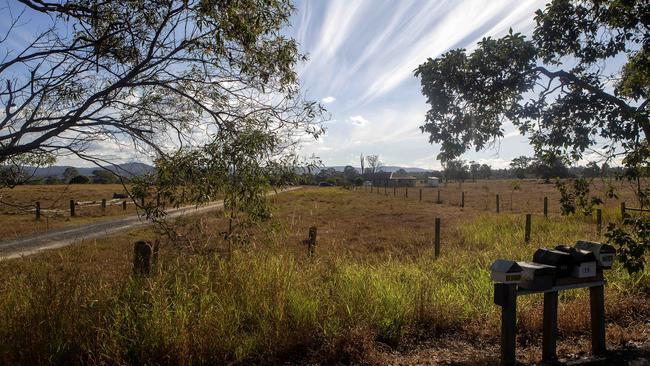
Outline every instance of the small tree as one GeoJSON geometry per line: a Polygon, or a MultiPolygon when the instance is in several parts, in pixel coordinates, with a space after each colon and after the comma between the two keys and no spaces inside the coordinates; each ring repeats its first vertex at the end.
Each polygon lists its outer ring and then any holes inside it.
{"type": "Polygon", "coordinates": [[[370,168],[373,175],[377,172],[381,170],[382,164],[380,160],[379,155],[366,155],[366,160],[370,168]]]}
{"type": "Polygon", "coordinates": [[[69,183],[70,183],[72,179],[80,175],[79,171],[75,168],[73,167],[69,167],[65,169],[63,173],[63,178],[64,182],[69,183]]]}

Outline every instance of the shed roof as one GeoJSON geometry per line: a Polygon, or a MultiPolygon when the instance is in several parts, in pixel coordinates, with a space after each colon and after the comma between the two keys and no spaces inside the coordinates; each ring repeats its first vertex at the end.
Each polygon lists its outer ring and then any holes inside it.
{"type": "Polygon", "coordinates": [[[407,174],[409,173],[404,174],[404,173],[393,172],[392,174],[391,172],[390,179],[393,180],[398,180],[396,179],[405,180],[414,180],[418,179],[414,176],[407,174]]]}

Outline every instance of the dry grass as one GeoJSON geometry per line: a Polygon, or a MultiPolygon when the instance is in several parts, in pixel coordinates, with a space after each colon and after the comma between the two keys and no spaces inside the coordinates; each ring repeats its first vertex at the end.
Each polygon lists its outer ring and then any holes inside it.
{"type": "MultiPolygon", "coordinates": [[[[492,303],[492,287],[486,267],[497,257],[529,259],[536,248],[583,239],[598,239],[593,218],[534,215],[532,243],[523,244],[523,215],[519,213],[497,215],[471,206],[471,189],[466,196],[466,208],[420,201],[415,193],[407,199],[332,188],[310,188],[273,197],[277,208],[272,222],[251,229],[248,242],[237,245],[231,255],[223,254],[226,247],[218,234],[226,225],[222,217],[214,212],[177,223],[185,241],[183,249],[166,243],[157,275],[145,280],[131,278],[132,243],[137,239],[155,237],[151,229],[126,234],[19,260],[0,262],[0,272],[5,280],[0,288],[0,363],[184,364],[309,362],[332,363],[432,363],[445,360],[493,362],[498,340],[499,308],[492,303]],[[433,218],[443,218],[442,256],[435,260],[432,254],[433,218]],[[316,257],[308,260],[303,242],[310,226],[318,226],[316,257]]],[[[610,345],[620,345],[630,341],[646,341],[650,325],[650,273],[630,277],[618,266],[607,273],[607,325],[610,345]]],[[[580,354],[588,351],[587,292],[578,290],[561,295],[560,335],[570,341],[559,343],[560,354],[580,354]]],[[[524,362],[536,362],[541,333],[541,296],[522,297],[519,307],[519,338],[524,362]]],[[[606,209],[606,219],[616,220],[616,202],[606,209]]],[[[529,191],[530,197],[541,196],[529,191]]]]}
{"type": "Polygon", "coordinates": [[[43,232],[60,227],[85,224],[114,217],[137,213],[134,204],[127,204],[127,210],[123,210],[122,205],[109,205],[104,212],[99,205],[102,199],[111,200],[113,193],[124,193],[123,185],[116,184],[84,184],[82,185],[30,185],[18,186],[12,189],[4,189],[0,190],[0,230],[0,237],[10,238],[22,235],[43,232]],[[96,204],[87,206],[76,206],[75,217],[70,217],[69,208],[69,200],[82,201],[96,201],[96,204]],[[42,215],[41,220],[36,220],[34,210],[37,201],[41,203],[42,215]]]}

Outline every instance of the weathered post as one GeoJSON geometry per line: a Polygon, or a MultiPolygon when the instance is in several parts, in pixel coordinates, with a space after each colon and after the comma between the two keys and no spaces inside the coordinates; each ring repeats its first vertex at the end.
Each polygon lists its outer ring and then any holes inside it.
{"type": "Polygon", "coordinates": [[[317,235],[317,227],[313,226],[309,228],[309,235],[307,240],[308,252],[308,257],[313,257],[315,250],[317,235]]]}
{"type": "Polygon", "coordinates": [[[125,212],[127,208],[127,203],[125,199],[122,203],[122,207],[125,212]]]}
{"type": "Polygon", "coordinates": [[[500,211],[500,197],[498,193],[496,196],[496,212],[499,213],[500,211]]]}
{"type": "Polygon", "coordinates": [[[598,285],[600,286],[590,287],[590,299],[591,321],[591,325],[592,353],[594,355],[601,355],[606,352],[605,333],[604,294],[604,285],[598,285]]]}
{"type": "Polygon", "coordinates": [[[373,182],[370,188],[370,193],[373,193],[374,181],[373,182]]]}
{"type": "Polygon", "coordinates": [[[384,193],[385,195],[389,194],[387,192],[387,188],[388,184],[386,180],[384,186],[384,193]]]}
{"type": "Polygon", "coordinates": [[[41,212],[40,202],[38,200],[35,204],[35,216],[36,220],[40,220],[41,212]]]}
{"type": "Polygon", "coordinates": [[[441,219],[439,218],[435,218],[435,227],[434,248],[434,252],[435,258],[438,258],[440,254],[440,250],[441,228],[441,219]]]}
{"type": "Polygon", "coordinates": [[[465,194],[463,190],[461,193],[461,208],[464,208],[465,202],[465,194]]]}
{"type": "Polygon", "coordinates": [[[543,208],[544,217],[548,217],[548,197],[544,197],[544,201],[543,208]]]}
{"type": "Polygon", "coordinates": [[[516,312],[517,304],[516,284],[507,284],[497,283],[494,285],[495,299],[495,303],[501,306],[501,335],[500,339],[501,347],[501,365],[516,365],[515,348],[516,350],[516,312]]]}
{"type": "Polygon", "coordinates": [[[558,314],[557,310],[558,306],[558,291],[552,291],[550,292],[545,292],[544,295],[543,322],[543,329],[542,362],[553,362],[557,361],[556,351],[557,333],[557,324],[558,314]]]}
{"type": "Polygon", "coordinates": [[[441,204],[442,203],[441,198],[441,193],[439,188],[437,191],[437,199],[436,203],[439,204],[441,204]]]}
{"type": "Polygon", "coordinates": [[[623,217],[624,218],[626,214],[626,206],[625,202],[621,202],[620,207],[621,213],[621,217],[623,217]]]}
{"type": "Polygon", "coordinates": [[[530,214],[526,214],[525,231],[525,241],[527,244],[530,240],[531,236],[531,227],[532,215],[530,214]]]}
{"type": "Polygon", "coordinates": [[[395,197],[396,195],[396,185],[394,185],[393,189],[394,187],[394,193],[393,191],[395,197]]]}
{"type": "Polygon", "coordinates": [[[405,187],[405,198],[408,198],[408,187],[405,187]]]}
{"type": "Polygon", "coordinates": [[[602,229],[602,209],[598,208],[596,211],[597,225],[597,232],[600,236],[602,229]]]}
{"type": "Polygon", "coordinates": [[[420,187],[419,192],[419,201],[422,201],[422,190],[420,187]]]}
{"type": "Polygon", "coordinates": [[[74,200],[70,200],[70,216],[73,217],[75,216],[75,204],[74,200]]]}
{"type": "Polygon", "coordinates": [[[133,270],[135,275],[142,276],[147,276],[151,274],[154,265],[157,258],[158,252],[158,241],[153,246],[150,241],[140,240],[134,243],[134,255],[133,270]]]}
{"type": "Polygon", "coordinates": [[[102,199],[101,203],[102,213],[104,215],[105,215],[106,207],[106,199],[102,199]]]}

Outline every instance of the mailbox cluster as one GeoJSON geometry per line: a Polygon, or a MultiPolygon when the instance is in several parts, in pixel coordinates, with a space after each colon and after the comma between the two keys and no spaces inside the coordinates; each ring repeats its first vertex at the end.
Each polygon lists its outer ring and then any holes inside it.
{"type": "Polygon", "coordinates": [[[606,269],[611,268],[615,257],[615,249],[611,246],[606,244],[584,241],[578,241],[573,247],[565,245],[559,245],[552,249],[541,248],[534,253],[532,262],[518,262],[500,259],[494,262],[491,267],[491,277],[494,282],[506,284],[516,284],[521,289],[533,291],[542,291],[550,289],[557,284],[558,280],[572,278],[587,281],[597,276],[600,271],[597,269],[606,269]]]}

